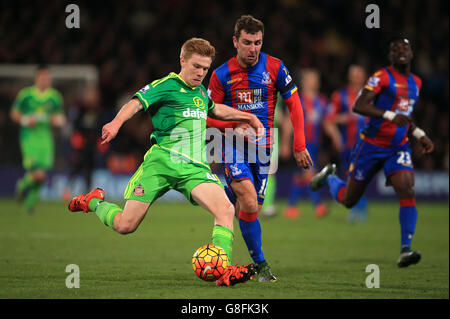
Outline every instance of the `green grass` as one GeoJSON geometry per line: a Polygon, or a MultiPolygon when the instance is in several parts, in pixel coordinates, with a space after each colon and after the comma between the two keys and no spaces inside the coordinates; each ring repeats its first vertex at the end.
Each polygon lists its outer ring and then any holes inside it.
{"type": "MultiPolygon", "coordinates": [[[[103,225],[94,214],[69,213],[64,203],[39,203],[35,214],[30,216],[21,211],[14,201],[3,198],[0,202],[0,298],[188,298],[257,298],[291,299],[354,298],[449,298],[449,223],[448,204],[418,203],[419,218],[412,247],[422,251],[422,262],[404,269],[396,268],[400,238],[397,202],[371,202],[367,223],[352,225],[346,223],[347,211],[334,203],[330,215],[321,220],[315,220],[310,203],[303,204],[301,219],[291,221],[279,215],[271,219],[262,219],[264,253],[279,280],[275,284],[252,281],[232,287],[219,287],[194,277],[191,266],[191,256],[198,247],[210,241],[213,219],[206,211],[185,203],[155,203],[136,232],[129,235],[120,235],[103,225]],[[365,286],[366,275],[365,268],[370,264],[377,264],[380,269],[380,289],[370,289],[365,286]],[[80,289],[68,289],[65,284],[68,264],[77,264],[80,268],[80,289]]],[[[236,221],[233,261],[242,264],[251,262],[236,221]]],[[[280,202],[279,209],[285,208],[280,202]]]]}

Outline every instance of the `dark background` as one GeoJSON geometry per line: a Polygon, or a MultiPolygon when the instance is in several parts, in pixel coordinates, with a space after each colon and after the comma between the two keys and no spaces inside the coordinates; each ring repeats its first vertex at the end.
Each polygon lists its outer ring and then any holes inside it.
{"type": "MultiPolygon", "coordinates": [[[[262,50],[283,60],[301,90],[298,73],[303,68],[317,68],[321,75],[321,92],[329,97],[334,90],[346,84],[347,67],[353,63],[361,64],[369,74],[379,68],[387,65],[388,40],[392,35],[403,34],[412,42],[415,56],[411,70],[423,79],[423,86],[419,101],[415,107],[414,122],[424,130],[435,143],[436,149],[432,155],[413,157],[416,168],[426,170],[448,170],[448,28],[448,1],[335,1],[327,0],[305,1],[286,0],[282,1],[185,1],[178,0],[160,1],[39,1],[2,1],[0,5],[0,63],[17,64],[94,64],[99,70],[98,128],[114,117],[118,108],[136,91],[153,80],[164,76],[172,71],[179,72],[179,51],[183,42],[192,37],[206,37],[216,48],[218,53],[212,67],[217,67],[235,54],[232,39],[234,23],[241,14],[251,14],[265,22],[265,36],[262,50]],[[368,29],[365,25],[367,14],[364,9],[368,3],[378,3],[382,20],[380,29],[368,29]],[[66,29],[66,6],[71,3],[80,7],[81,25],[80,29],[66,29]]],[[[148,146],[151,121],[142,114],[125,125],[110,148],[95,162],[96,166],[113,167],[107,161],[111,154],[131,154],[133,159],[128,168],[131,173],[139,163],[148,146]]],[[[18,127],[11,122],[8,114],[17,91],[22,87],[2,85],[0,91],[0,167],[22,167],[18,140],[18,127]]],[[[60,150],[57,154],[56,168],[66,169],[70,162],[70,131],[59,138],[60,150]]],[[[66,94],[65,107],[69,117],[80,104],[76,97],[66,94]]],[[[337,155],[327,147],[329,142],[325,139],[321,157],[324,161],[337,155]]],[[[208,84],[209,76],[203,84],[208,84]]],[[[293,165],[289,162],[280,165],[293,165]]]]}

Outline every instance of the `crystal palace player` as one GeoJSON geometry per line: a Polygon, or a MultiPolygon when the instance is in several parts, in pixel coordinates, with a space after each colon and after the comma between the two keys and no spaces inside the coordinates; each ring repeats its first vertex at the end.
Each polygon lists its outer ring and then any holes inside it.
{"type": "MultiPolygon", "coordinates": [[[[330,108],[324,121],[324,129],[329,133],[328,135],[332,138],[334,147],[340,152],[340,163],[338,172],[344,176],[349,165],[351,152],[362,128],[364,126],[366,117],[357,114],[351,111],[358,94],[365,84],[366,78],[366,73],[363,67],[356,65],[351,65],[348,70],[348,85],[333,92],[331,99],[330,108]]],[[[357,204],[351,210],[348,216],[348,221],[353,222],[358,220],[362,223],[367,217],[368,206],[366,197],[364,194],[357,204]]]]}
{"type": "Polygon", "coordinates": [[[392,65],[375,72],[368,80],[361,94],[357,99],[353,108],[354,112],[367,116],[369,120],[362,131],[352,153],[347,184],[335,175],[336,166],[332,164],[327,165],[320,173],[315,176],[311,184],[311,189],[317,189],[327,183],[334,199],[349,208],[353,207],[359,200],[363,194],[367,185],[379,169],[383,168],[386,176],[386,185],[392,185],[400,202],[399,218],[401,229],[401,252],[397,263],[398,267],[406,267],[419,261],[421,257],[420,252],[411,250],[411,244],[416,225],[417,215],[414,185],[413,167],[407,132],[411,131],[413,136],[419,141],[423,153],[429,153],[434,149],[434,145],[426,135],[424,131],[414,125],[410,119],[414,105],[418,99],[421,82],[420,78],[410,72],[410,64],[413,57],[412,49],[408,40],[403,38],[396,38],[390,42],[389,59],[392,65]]]}
{"type": "MultiPolygon", "coordinates": [[[[303,113],[296,86],[282,61],[260,51],[262,45],[264,29],[263,23],[249,15],[244,15],[237,20],[234,30],[233,42],[238,54],[216,69],[212,74],[209,86],[211,98],[217,103],[223,103],[233,108],[255,114],[261,121],[265,128],[264,138],[248,143],[243,152],[231,143],[225,143],[223,166],[228,186],[226,190],[228,195],[235,204],[236,214],[239,218],[240,229],[253,261],[257,264],[259,281],[276,281],[264,257],[261,247],[261,228],[258,218],[258,213],[263,203],[270,160],[262,161],[261,157],[270,158],[272,132],[277,93],[279,91],[288,106],[294,129],[294,155],[298,165],[306,169],[313,165],[311,158],[305,146],[303,122],[303,113]],[[251,158],[251,147],[258,148],[258,158],[251,158]]],[[[208,119],[207,125],[221,129],[237,127],[239,123],[233,122],[226,122],[208,119]]]]}

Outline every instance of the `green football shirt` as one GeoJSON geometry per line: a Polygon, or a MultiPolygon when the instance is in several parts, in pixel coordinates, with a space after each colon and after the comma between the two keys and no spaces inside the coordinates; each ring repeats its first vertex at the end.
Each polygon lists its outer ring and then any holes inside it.
{"type": "Polygon", "coordinates": [[[154,130],[150,138],[152,144],[157,144],[163,149],[173,154],[197,165],[209,168],[206,156],[206,121],[208,112],[215,107],[214,102],[208,97],[207,92],[204,86],[192,87],[185,82],[179,75],[172,72],[168,76],[154,81],[135,93],[133,97],[137,97],[152,118],[154,130]]]}
{"type": "Polygon", "coordinates": [[[50,120],[50,116],[55,113],[63,113],[63,100],[61,94],[53,88],[48,88],[42,92],[38,90],[36,86],[33,85],[22,89],[18,94],[12,107],[26,116],[34,116],[38,123],[33,127],[22,127],[20,135],[21,140],[28,140],[33,141],[36,143],[45,143],[52,140],[50,120]]]}

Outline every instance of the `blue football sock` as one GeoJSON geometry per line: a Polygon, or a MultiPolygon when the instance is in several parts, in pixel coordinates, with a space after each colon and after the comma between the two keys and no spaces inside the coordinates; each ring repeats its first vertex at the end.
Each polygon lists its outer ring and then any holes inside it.
{"type": "Polygon", "coordinates": [[[346,186],[346,183],[339,178],[335,175],[330,175],[329,177],[328,175],[327,181],[329,186],[329,190],[332,196],[335,200],[339,202],[338,197],[338,193],[340,189],[346,186]]]}
{"type": "Polygon", "coordinates": [[[309,197],[311,200],[314,206],[316,206],[321,203],[321,200],[319,192],[315,191],[313,191],[308,187],[307,186],[307,190],[309,197]]]}
{"type": "Polygon", "coordinates": [[[306,192],[307,192],[306,186],[301,185],[296,182],[292,182],[289,195],[288,202],[288,206],[296,206],[299,200],[304,194],[306,192]]]}
{"type": "Polygon", "coordinates": [[[266,260],[265,259],[261,248],[262,244],[261,233],[262,235],[261,227],[259,219],[249,222],[243,220],[239,218],[239,223],[241,232],[250,254],[252,258],[255,263],[260,263],[266,260]]]}
{"type": "Polygon", "coordinates": [[[351,210],[351,212],[355,215],[359,215],[359,220],[361,221],[365,221],[367,217],[367,205],[368,207],[367,199],[365,195],[363,195],[358,202],[351,210]]]}
{"type": "Polygon", "coordinates": [[[401,248],[406,246],[410,247],[415,230],[417,219],[418,214],[417,210],[415,206],[400,206],[399,218],[401,229],[401,248]]]}

